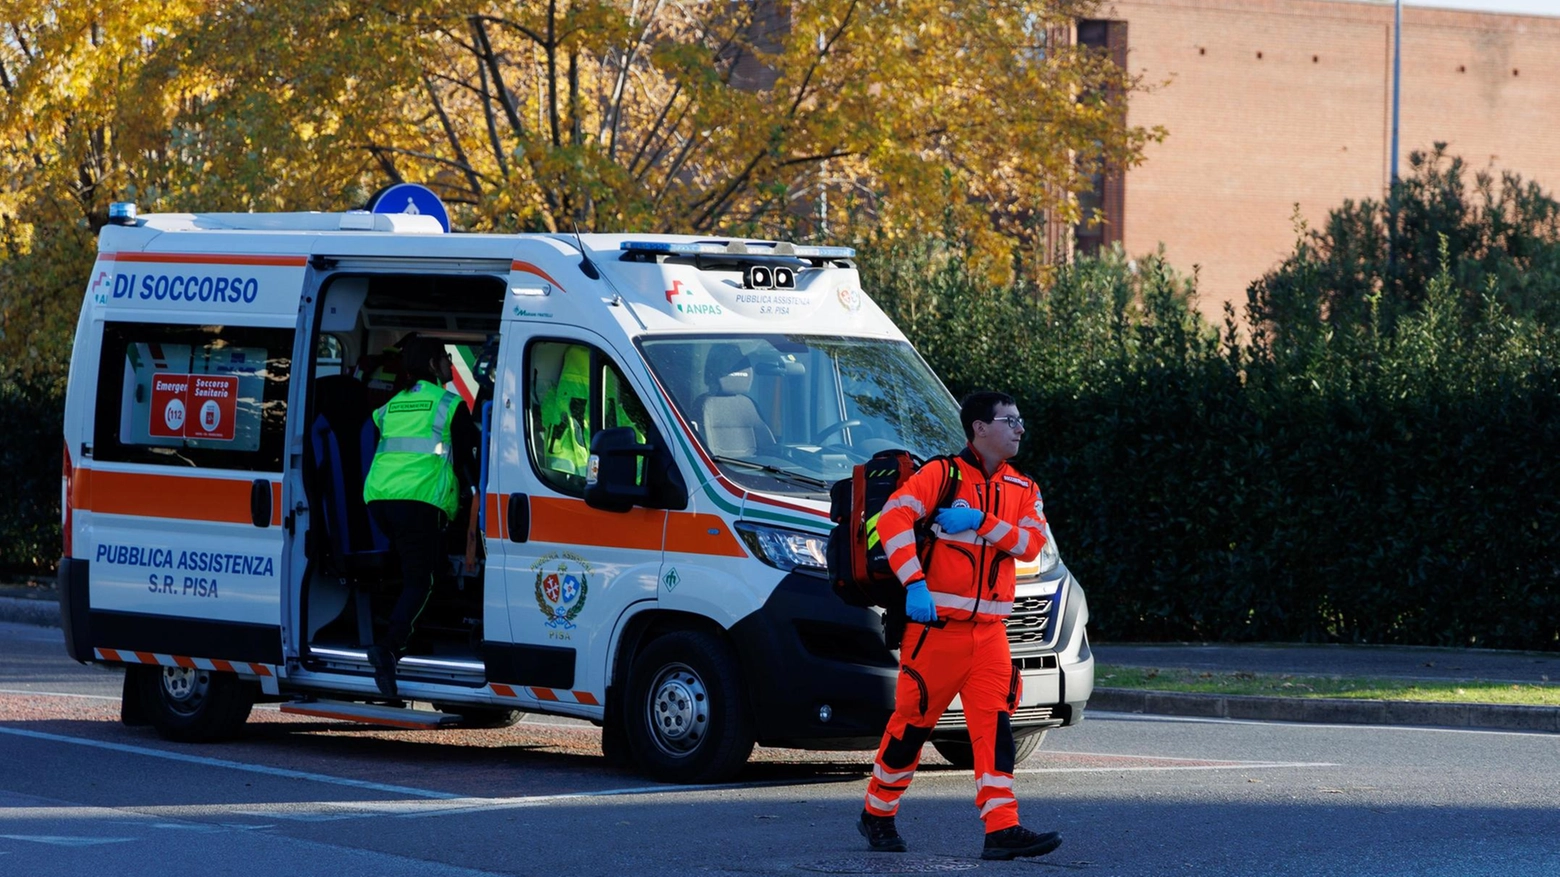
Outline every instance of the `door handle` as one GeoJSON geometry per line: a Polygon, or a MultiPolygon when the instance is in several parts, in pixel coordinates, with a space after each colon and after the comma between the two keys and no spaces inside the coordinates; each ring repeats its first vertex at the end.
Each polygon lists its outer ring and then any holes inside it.
{"type": "Polygon", "coordinates": [[[507,510],[508,536],[510,541],[521,543],[527,542],[529,537],[530,512],[528,495],[523,493],[510,493],[507,510]]]}
{"type": "Polygon", "coordinates": [[[254,526],[261,528],[269,528],[272,517],[272,491],[271,482],[266,479],[255,479],[252,483],[250,502],[251,519],[254,526]]]}

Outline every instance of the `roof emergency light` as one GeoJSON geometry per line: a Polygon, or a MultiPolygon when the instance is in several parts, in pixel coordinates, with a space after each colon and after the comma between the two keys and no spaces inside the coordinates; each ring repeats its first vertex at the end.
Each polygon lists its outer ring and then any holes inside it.
{"type": "Polygon", "coordinates": [[[705,255],[790,257],[808,259],[847,259],[855,257],[855,250],[851,247],[798,245],[787,242],[772,242],[732,240],[726,241],[673,242],[659,241],[623,241],[619,248],[626,253],[650,253],[692,256],[705,255]]]}
{"type": "Polygon", "coordinates": [[[132,225],[137,219],[137,208],[134,202],[113,202],[109,205],[108,216],[108,221],[113,224],[122,225],[132,225]]]}

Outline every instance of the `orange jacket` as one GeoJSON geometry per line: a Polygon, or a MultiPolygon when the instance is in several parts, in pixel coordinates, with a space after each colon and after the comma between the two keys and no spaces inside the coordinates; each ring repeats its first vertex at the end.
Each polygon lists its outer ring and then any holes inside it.
{"type": "Polygon", "coordinates": [[[918,520],[934,518],[948,469],[939,461],[922,467],[885,503],[876,526],[891,565],[901,582],[908,583],[924,576],[940,619],[990,621],[1004,619],[1012,612],[1015,589],[1015,558],[1028,561],[1038,556],[1045,542],[1045,519],[1039,490],[1034,481],[1003,462],[988,480],[973,448],[968,446],[951,460],[961,475],[953,503],[983,510],[985,519],[977,529],[949,535],[934,525],[935,539],[924,570],[915,545],[915,525],[918,520]]]}

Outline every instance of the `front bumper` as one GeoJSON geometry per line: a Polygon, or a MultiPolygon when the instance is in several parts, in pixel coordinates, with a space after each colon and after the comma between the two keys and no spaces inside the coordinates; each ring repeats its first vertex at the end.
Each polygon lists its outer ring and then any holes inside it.
{"type": "MultiPolygon", "coordinates": [[[[748,687],[760,744],[810,749],[875,749],[893,708],[899,658],[884,643],[881,618],[876,611],[848,606],[835,597],[824,579],[793,572],[784,578],[763,607],[734,625],[731,633],[748,687]]],[[[1085,632],[1087,609],[1081,587],[1061,565],[1051,575],[1020,584],[1014,620],[1009,625],[1009,642],[1024,683],[1019,704],[1011,720],[1014,731],[1070,726],[1082,720],[1085,703],[1092,692],[1094,663],[1085,632]]],[[[956,698],[935,726],[932,739],[967,739],[960,701],[956,698]]]]}

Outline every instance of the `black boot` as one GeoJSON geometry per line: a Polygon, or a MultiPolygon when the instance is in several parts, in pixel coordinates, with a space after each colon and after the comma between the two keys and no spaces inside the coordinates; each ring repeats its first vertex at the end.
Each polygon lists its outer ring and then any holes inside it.
{"type": "Polygon", "coordinates": [[[858,822],[858,831],[868,840],[870,850],[881,852],[905,852],[907,847],[903,839],[896,831],[894,816],[879,817],[863,810],[858,822]]]}
{"type": "Polygon", "coordinates": [[[1039,834],[1019,825],[986,834],[982,859],[1009,860],[1018,857],[1025,857],[1045,855],[1061,845],[1060,833],[1050,832],[1039,834]]]}
{"type": "Polygon", "coordinates": [[[398,697],[398,693],[396,677],[396,656],[392,650],[382,645],[373,645],[368,648],[367,653],[368,660],[374,668],[374,678],[379,691],[386,696],[392,698],[398,697]]]}

